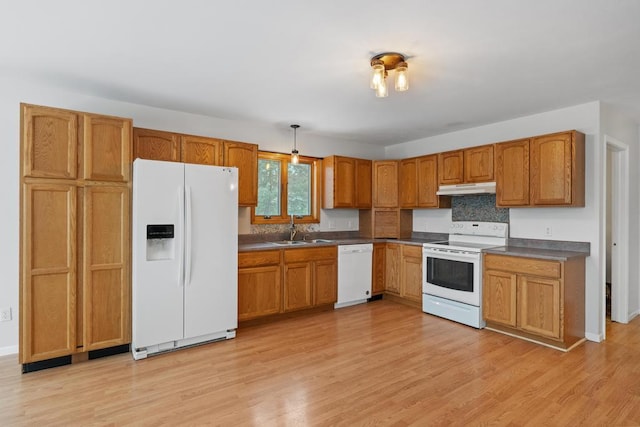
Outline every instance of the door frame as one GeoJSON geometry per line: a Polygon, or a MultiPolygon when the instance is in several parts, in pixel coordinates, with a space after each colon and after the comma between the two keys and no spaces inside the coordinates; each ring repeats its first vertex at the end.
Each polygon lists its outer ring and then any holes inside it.
{"type": "MultiPolygon", "coordinates": [[[[608,176],[606,156],[612,155],[611,172],[611,220],[611,239],[615,246],[615,252],[612,248],[611,270],[612,292],[611,296],[612,300],[611,320],[620,323],[629,323],[629,235],[624,231],[629,229],[629,151],[628,145],[610,136],[605,134],[604,139],[605,146],[604,203],[606,204],[607,196],[607,182],[608,176]]],[[[606,253],[607,249],[605,240],[605,250],[603,258],[603,264],[605,272],[602,287],[602,309],[603,325],[606,320],[606,253]]],[[[603,230],[606,226],[607,222],[605,205],[603,220],[603,230]]],[[[607,328],[603,328],[604,333],[607,328]]]]}

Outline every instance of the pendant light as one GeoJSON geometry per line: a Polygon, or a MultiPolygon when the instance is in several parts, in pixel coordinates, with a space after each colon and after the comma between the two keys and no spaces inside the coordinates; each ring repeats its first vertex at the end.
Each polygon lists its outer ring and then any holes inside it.
{"type": "Polygon", "coordinates": [[[289,127],[293,128],[294,134],[294,142],[293,149],[291,153],[291,163],[294,164],[298,164],[299,162],[299,153],[297,149],[296,142],[296,137],[297,129],[301,126],[296,124],[293,124],[289,127]]]}

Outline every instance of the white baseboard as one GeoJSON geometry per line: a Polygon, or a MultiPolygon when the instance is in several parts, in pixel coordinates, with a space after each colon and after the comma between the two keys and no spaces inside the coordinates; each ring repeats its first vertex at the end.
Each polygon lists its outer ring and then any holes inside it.
{"type": "Polygon", "coordinates": [[[585,333],[585,338],[590,341],[597,342],[599,342],[598,343],[603,341],[603,336],[604,335],[600,334],[587,333],[589,332],[585,333]]]}
{"type": "Polygon", "coordinates": [[[629,314],[628,319],[628,321],[630,321],[639,315],[640,315],[640,310],[637,310],[629,314]]]}
{"type": "Polygon", "coordinates": [[[18,352],[18,347],[19,346],[16,345],[12,346],[0,347],[0,356],[3,356],[17,354],[18,352]]]}

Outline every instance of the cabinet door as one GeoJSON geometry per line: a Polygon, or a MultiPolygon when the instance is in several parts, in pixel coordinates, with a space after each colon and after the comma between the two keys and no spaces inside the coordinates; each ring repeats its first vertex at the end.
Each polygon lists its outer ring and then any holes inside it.
{"type": "Polygon", "coordinates": [[[77,175],[78,145],[77,141],[78,129],[78,116],[73,112],[51,108],[23,104],[21,109],[22,133],[22,176],[76,179],[77,175]]]}
{"type": "Polygon", "coordinates": [[[401,271],[400,275],[401,279],[400,290],[400,295],[405,298],[417,302],[422,302],[422,248],[418,246],[408,245],[402,245],[401,271]]]}
{"type": "Polygon", "coordinates": [[[398,207],[398,161],[373,161],[373,203],[374,207],[398,207]]]}
{"type": "Polygon", "coordinates": [[[386,268],[385,281],[385,288],[386,292],[392,293],[400,296],[400,245],[396,244],[387,244],[385,250],[385,264],[386,268]]]}
{"type": "Polygon", "coordinates": [[[496,152],[496,202],[497,206],[529,206],[529,139],[516,141],[496,144],[495,148],[496,152]]]}
{"type": "Polygon", "coordinates": [[[571,133],[563,133],[534,138],[530,142],[531,158],[531,205],[566,205],[572,203],[572,140],[571,133]]]}
{"type": "Polygon", "coordinates": [[[314,262],[314,273],[313,277],[314,285],[314,305],[331,304],[337,302],[337,260],[319,260],[314,262]]]}
{"type": "Polygon", "coordinates": [[[224,141],[223,145],[224,149],[223,161],[225,166],[237,167],[239,171],[239,180],[238,203],[242,206],[253,206],[257,205],[257,189],[258,145],[236,142],[224,141]]]}
{"type": "Polygon", "coordinates": [[[154,160],[158,160],[180,162],[180,135],[172,133],[140,128],[133,128],[134,159],[139,158],[154,160]]]}
{"type": "Polygon", "coordinates": [[[313,303],[312,268],[312,262],[301,262],[285,264],[284,281],[284,312],[291,311],[312,307],[313,303]]]}
{"type": "Polygon", "coordinates": [[[417,181],[418,174],[417,169],[417,160],[415,157],[410,159],[405,159],[399,162],[399,199],[400,207],[405,208],[413,208],[418,206],[418,189],[419,185],[417,181]]]}
{"type": "Polygon", "coordinates": [[[521,329],[535,334],[556,339],[561,339],[560,318],[561,297],[560,280],[546,279],[529,276],[518,276],[518,307],[519,313],[518,324],[521,329]]]}
{"type": "Polygon", "coordinates": [[[281,270],[279,265],[266,266],[247,268],[240,268],[238,274],[238,320],[241,321],[281,312],[282,301],[281,290],[281,270]]]}
{"type": "Polygon", "coordinates": [[[122,119],[88,114],[84,114],[82,126],[82,141],[81,148],[83,152],[83,176],[85,180],[124,182],[129,182],[131,178],[131,159],[132,121],[128,119],[122,119]]]}
{"type": "Polygon", "coordinates": [[[336,156],[334,162],[334,207],[340,207],[351,208],[355,207],[355,199],[356,201],[355,191],[356,169],[355,159],[351,158],[336,156]]]}
{"type": "Polygon", "coordinates": [[[437,173],[438,169],[437,155],[431,155],[427,156],[424,156],[417,159],[417,187],[418,199],[417,201],[418,207],[444,207],[450,207],[450,198],[448,197],[439,198],[436,194],[438,190],[438,177],[437,173]],[[440,202],[445,200],[449,203],[442,203],[440,202]]]}
{"type": "Polygon", "coordinates": [[[475,182],[490,182],[494,180],[494,149],[493,145],[484,145],[486,146],[475,147],[464,150],[464,182],[472,183],[475,182]]]}
{"type": "Polygon", "coordinates": [[[438,176],[439,185],[451,185],[463,183],[464,173],[463,165],[464,163],[464,157],[462,149],[438,154],[438,176]]]}
{"type": "Polygon", "coordinates": [[[222,141],[217,139],[187,135],[181,135],[181,162],[188,163],[210,165],[222,165],[222,141]]]}
{"type": "Polygon", "coordinates": [[[385,277],[386,273],[385,266],[385,256],[386,256],[384,243],[374,243],[373,247],[372,270],[372,294],[374,295],[382,293],[385,289],[385,277]]]}
{"type": "Polygon", "coordinates": [[[485,320],[510,326],[516,328],[516,290],[517,276],[512,273],[490,270],[485,270],[483,280],[483,315],[485,320]]]}
{"type": "Polygon", "coordinates": [[[130,284],[130,198],[128,186],[108,186],[96,185],[84,187],[83,264],[83,299],[84,315],[83,326],[84,332],[83,337],[84,351],[125,344],[131,341],[131,330],[130,309],[131,305],[130,284]]]}
{"type": "Polygon", "coordinates": [[[356,166],[355,207],[360,208],[372,208],[372,160],[355,159],[356,166]]]}
{"type": "Polygon", "coordinates": [[[21,283],[21,322],[20,363],[26,363],[73,354],[76,348],[77,226],[77,191],[75,185],[59,184],[25,184],[23,188],[23,198],[24,216],[22,224],[21,253],[22,260],[21,283]]]}

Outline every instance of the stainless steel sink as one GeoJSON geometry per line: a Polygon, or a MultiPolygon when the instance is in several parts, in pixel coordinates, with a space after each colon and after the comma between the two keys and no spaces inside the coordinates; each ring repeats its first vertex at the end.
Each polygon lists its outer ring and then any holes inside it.
{"type": "Polygon", "coordinates": [[[310,243],[310,241],[297,241],[285,240],[281,240],[283,241],[279,241],[271,242],[272,244],[285,246],[296,245],[302,245],[310,243]]]}
{"type": "Polygon", "coordinates": [[[335,242],[333,240],[323,239],[312,239],[314,240],[309,240],[309,242],[314,243],[331,243],[335,242]]]}

